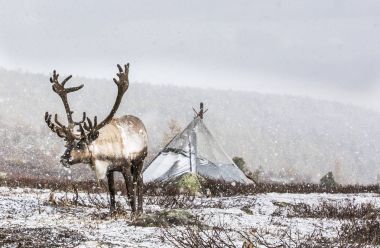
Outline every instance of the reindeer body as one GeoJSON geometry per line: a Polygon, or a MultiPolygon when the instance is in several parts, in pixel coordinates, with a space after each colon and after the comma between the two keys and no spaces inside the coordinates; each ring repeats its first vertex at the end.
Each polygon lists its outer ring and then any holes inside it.
{"type": "Polygon", "coordinates": [[[122,171],[127,164],[128,159],[133,163],[144,160],[147,153],[147,133],[144,124],[136,116],[127,115],[119,118],[115,118],[108,124],[99,130],[99,137],[88,146],[89,154],[85,154],[89,157],[89,163],[96,173],[97,179],[105,179],[108,170],[117,171],[122,171]]]}

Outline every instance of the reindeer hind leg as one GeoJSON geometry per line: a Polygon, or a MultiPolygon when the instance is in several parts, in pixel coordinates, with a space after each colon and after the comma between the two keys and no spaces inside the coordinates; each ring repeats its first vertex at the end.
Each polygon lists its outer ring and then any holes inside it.
{"type": "Polygon", "coordinates": [[[132,168],[132,164],[130,161],[126,161],[126,166],[122,167],[122,172],[125,182],[127,190],[127,194],[131,208],[133,214],[134,213],[136,212],[136,206],[134,196],[135,195],[133,182],[133,178],[131,168],[132,168]]]}
{"type": "Polygon", "coordinates": [[[134,162],[134,175],[133,173],[135,188],[136,186],[136,191],[137,209],[138,214],[142,213],[143,211],[143,177],[142,173],[143,165],[143,160],[141,159],[139,159],[134,162]]]}
{"type": "Polygon", "coordinates": [[[110,197],[110,212],[112,213],[115,209],[115,196],[114,179],[114,175],[112,170],[109,170],[107,173],[108,189],[109,189],[110,197]]]}

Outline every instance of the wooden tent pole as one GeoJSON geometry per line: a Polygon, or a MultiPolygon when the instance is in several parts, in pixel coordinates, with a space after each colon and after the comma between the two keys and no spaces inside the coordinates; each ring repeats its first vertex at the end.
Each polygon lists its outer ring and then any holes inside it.
{"type": "Polygon", "coordinates": [[[199,114],[198,114],[201,119],[203,119],[204,113],[204,105],[202,101],[200,104],[200,109],[199,114]]]}

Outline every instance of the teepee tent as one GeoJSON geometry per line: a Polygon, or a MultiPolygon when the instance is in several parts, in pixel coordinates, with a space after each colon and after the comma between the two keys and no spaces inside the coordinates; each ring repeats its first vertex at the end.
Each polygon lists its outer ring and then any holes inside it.
{"type": "Polygon", "coordinates": [[[174,137],[158,155],[151,162],[146,168],[143,173],[144,182],[165,181],[173,179],[188,173],[193,173],[208,179],[221,180],[228,182],[252,183],[235,164],[218,143],[203,122],[203,115],[207,110],[203,112],[203,105],[201,102],[201,109],[194,119],[181,133],[174,137]]]}

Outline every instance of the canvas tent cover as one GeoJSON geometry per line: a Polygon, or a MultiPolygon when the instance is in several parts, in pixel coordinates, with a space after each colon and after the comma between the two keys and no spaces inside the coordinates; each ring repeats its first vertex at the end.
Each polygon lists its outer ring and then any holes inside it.
{"type": "Polygon", "coordinates": [[[196,173],[203,177],[216,180],[222,180],[229,182],[249,183],[251,182],[244,174],[234,163],[231,158],[227,155],[223,149],[216,141],[213,136],[207,128],[200,117],[197,117],[185,128],[183,132],[176,136],[158,155],[145,170],[143,176],[144,182],[161,181],[165,181],[190,172],[196,173]]]}

